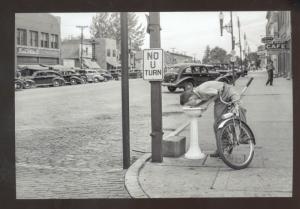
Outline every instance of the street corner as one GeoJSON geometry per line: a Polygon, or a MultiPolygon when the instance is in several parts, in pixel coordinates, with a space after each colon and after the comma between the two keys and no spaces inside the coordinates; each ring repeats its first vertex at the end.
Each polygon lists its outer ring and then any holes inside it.
{"type": "Polygon", "coordinates": [[[150,160],[151,156],[152,155],[148,153],[146,154],[145,154],[133,163],[128,169],[125,175],[125,187],[127,191],[132,198],[149,198],[149,197],[144,191],[139,182],[139,176],[141,169],[145,166],[146,162],[150,160]]]}

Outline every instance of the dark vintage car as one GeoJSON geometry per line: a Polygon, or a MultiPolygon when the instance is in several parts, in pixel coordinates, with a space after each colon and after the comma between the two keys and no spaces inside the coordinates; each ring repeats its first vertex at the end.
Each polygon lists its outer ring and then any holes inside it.
{"type": "Polygon", "coordinates": [[[31,73],[33,74],[28,76],[24,76],[24,79],[28,79],[34,81],[34,84],[36,87],[41,86],[55,86],[53,87],[61,86],[65,84],[65,81],[62,76],[58,72],[50,70],[41,70],[31,73]]]}
{"type": "Polygon", "coordinates": [[[100,73],[95,70],[91,69],[77,69],[76,72],[80,74],[81,78],[85,80],[84,81],[85,83],[90,82],[98,83],[99,82],[105,81],[105,78],[104,77],[100,75],[100,73]]]}
{"type": "Polygon", "coordinates": [[[121,73],[117,70],[110,70],[110,72],[114,80],[119,80],[120,76],[121,78],[121,73]]]}
{"type": "Polygon", "coordinates": [[[73,70],[63,70],[59,72],[64,79],[66,84],[76,85],[77,84],[81,84],[85,83],[83,78],[81,77],[79,73],[77,73],[73,70]]]}
{"type": "Polygon", "coordinates": [[[226,76],[221,78],[221,74],[213,70],[209,70],[209,69],[206,65],[202,64],[194,63],[184,63],[180,64],[177,64],[169,67],[166,71],[162,85],[162,86],[166,86],[170,92],[174,92],[177,88],[181,88],[185,90],[190,89],[201,84],[201,83],[219,78],[218,80],[227,82],[226,81],[226,76]]]}
{"type": "Polygon", "coordinates": [[[27,89],[31,88],[35,86],[35,82],[33,80],[21,77],[17,77],[19,78],[15,78],[14,81],[15,86],[15,90],[27,89]]]}

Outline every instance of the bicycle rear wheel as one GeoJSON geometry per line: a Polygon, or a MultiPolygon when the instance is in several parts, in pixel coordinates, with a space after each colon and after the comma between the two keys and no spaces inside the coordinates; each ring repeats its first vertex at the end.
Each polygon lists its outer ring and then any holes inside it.
{"type": "Polygon", "coordinates": [[[219,154],[224,163],[230,167],[236,170],[246,168],[251,162],[253,158],[254,154],[254,147],[255,141],[254,136],[251,130],[247,124],[238,120],[234,120],[232,119],[227,122],[222,128],[217,130],[217,146],[219,154]]]}

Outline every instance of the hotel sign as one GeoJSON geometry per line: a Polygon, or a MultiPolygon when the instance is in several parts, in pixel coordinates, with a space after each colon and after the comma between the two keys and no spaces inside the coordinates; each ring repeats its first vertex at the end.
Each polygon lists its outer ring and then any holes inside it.
{"type": "Polygon", "coordinates": [[[271,42],[275,39],[272,37],[268,36],[263,38],[262,37],[261,42],[266,44],[271,42]]]}

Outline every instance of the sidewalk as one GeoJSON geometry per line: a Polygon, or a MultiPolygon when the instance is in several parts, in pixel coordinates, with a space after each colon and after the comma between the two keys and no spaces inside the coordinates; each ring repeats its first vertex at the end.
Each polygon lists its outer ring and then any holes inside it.
{"type": "MultiPolygon", "coordinates": [[[[183,157],[175,158],[170,158],[164,157],[162,163],[151,163],[151,154],[146,154],[139,159],[128,169],[125,179],[125,185],[132,198],[180,198],[203,197],[292,197],[293,133],[292,87],[292,81],[288,81],[284,78],[278,78],[274,79],[274,86],[265,86],[266,78],[265,72],[252,72],[245,78],[240,78],[236,84],[236,88],[240,90],[244,87],[251,75],[255,78],[242,101],[247,110],[247,120],[255,135],[257,144],[255,148],[255,153],[253,161],[248,168],[241,170],[233,170],[225,165],[221,159],[208,157],[202,160],[188,160],[183,157]]],[[[216,148],[214,134],[212,129],[213,119],[212,107],[199,119],[199,143],[203,152],[207,154],[213,152],[216,148]]],[[[179,134],[187,137],[187,149],[189,142],[189,132],[188,128],[179,134]]],[[[184,121],[187,119],[182,117],[177,119],[184,121]]],[[[166,126],[171,126],[171,122],[163,125],[166,126]]]]}

